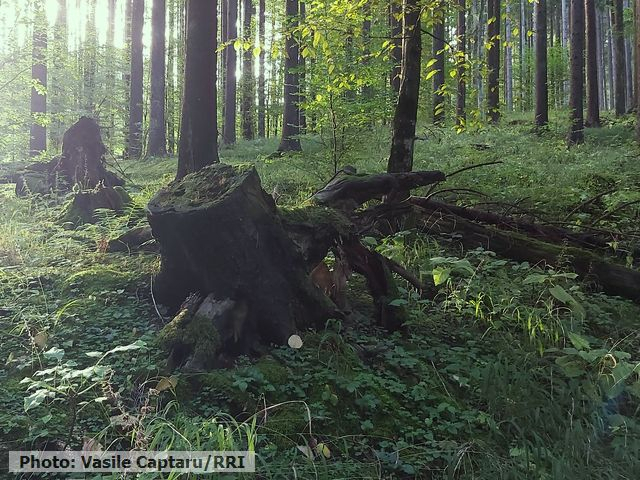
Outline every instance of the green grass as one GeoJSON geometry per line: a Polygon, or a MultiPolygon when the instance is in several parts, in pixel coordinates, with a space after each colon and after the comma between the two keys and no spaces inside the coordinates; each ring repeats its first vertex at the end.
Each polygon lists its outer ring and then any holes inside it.
{"type": "MultiPolygon", "coordinates": [[[[600,293],[577,281],[570,271],[507,261],[481,249],[462,251],[445,238],[427,237],[412,230],[376,241],[376,249],[407,265],[422,278],[446,272],[435,300],[423,300],[401,281],[402,299],[411,313],[407,335],[389,335],[374,326],[361,278],[350,281],[351,301],[362,312],[353,326],[330,320],[322,331],[304,333],[303,349],[275,348],[263,359],[241,359],[234,368],[202,374],[177,374],[175,389],[161,387],[166,354],[154,344],[161,324],[149,293],[150,280],[160,263],[156,254],[104,254],[105,241],[144,221],[142,208],[155,191],[174,177],[176,159],[119,162],[136,201],[123,217],[105,216],[99,224],[69,231],[57,222],[62,206],[45,198],[16,199],[10,187],[0,188],[0,356],[0,450],[37,447],[54,440],[67,441],[72,414],[68,397],[59,396],[25,412],[26,385],[19,381],[57,364],[55,348],[65,350],[60,365],[72,359],[80,370],[96,362],[88,353],[143,341],[147,347],[108,356],[109,374],[85,392],[70,444],[79,450],[86,435],[111,448],[192,449],[256,448],[261,478],[337,478],[601,479],[638,478],[640,471],[639,305],[600,293]],[[557,298],[559,289],[571,297],[571,302],[557,298]],[[317,453],[312,462],[305,453],[310,448],[317,453]]],[[[510,124],[463,134],[423,127],[416,148],[415,168],[453,171],[472,164],[500,160],[502,164],[475,169],[453,177],[441,189],[464,188],[485,192],[489,199],[462,192],[444,191],[440,197],[466,204],[485,202],[515,203],[550,221],[561,220],[579,203],[615,186],[619,190],[568,219],[569,227],[586,225],[620,204],[640,198],[640,166],[630,121],[609,119],[605,129],[587,131],[585,145],[569,150],[564,147],[565,124],[562,111],[543,134],[532,133],[529,125],[510,124]]],[[[316,137],[303,139],[304,154],[270,158],[278,143],[274,139],[243,143],[220,152],[222,161],[255,163],[267,192],[277,191],[280,204],[296,204],[307,198],[333,175],[328,153],[316,137]]],[[[357,147],[345,153],[343,161],[366,173],[384,171],[389,140],[387,131],[361,131],[357,147]]],[[[637,230],[638,205],[631,205],[598,223],[597,227],[626,231],[637,230]]]]}

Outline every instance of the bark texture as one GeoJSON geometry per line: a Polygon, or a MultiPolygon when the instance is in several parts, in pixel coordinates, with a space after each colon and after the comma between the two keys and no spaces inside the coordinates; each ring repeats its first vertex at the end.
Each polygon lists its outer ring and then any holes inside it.
{"type": "Polygon", "coordinates": [[[144,0],[132,0],[131,13],[131,38],[130,61],[130,82],[129,105],[129,128],[127,153],[130,158],[140,158],[142,154],[143,93],[143,45],[142,41],[144,18],[144,0]]]}
{"type": "Polygon", "coordinates": [[[547,53],[547,0],[539,0],[534,4],[535,20],[535,32],[536,38],[535,42],[536,56],[536,101],[535,124],[538,128],[547,125],[549,120],[548,115],[549,108],[548,103],[547,53]]]}
{"type": "Polygon", "coordinates": [[[595,0],[585,0],[586,18],[586,73],[587,95],[587,109],[586,126],[591,127],[600,127],[599,98],[598,65],[597,31],[596,28],[597,21],[595,0]]]}
{"type": "Polygon", "coordinates": [[[149,122],[149,135],[147,153],[152,156],[163,156],[167,155],[166,146],[165,103],[165,73],[166,69],[165,52],[165,36],[166,24],[165,17],[166,11],[165,0],[153,0],[152,13],[152,34],[151,57],[151,92],[149,122]]]}
{"type": "Polygon", "coordinates": [[[570,128],[567,140],[569,146],[582,143],[584,142],[584,120],[583,105],[584,83],[584,63],[585,29],[584,0],[571,0],[571,17],[570,40],[571,44],[570,59],[570,85],[569,96],[570,122],[570,128]]]}
{"type": "Polygon", "coordinates": [[[487,13],[488,17],[487,36],[488,47],[487,54],[487,65],[488,69],[487,88],[487,103],[488,115],[491,123],[497,124],[500,118],[500,98],[499,91],[501,39],[500,41],[500,19],[501,15],[500,0],[488,0],[488,8],[487,13]]]}

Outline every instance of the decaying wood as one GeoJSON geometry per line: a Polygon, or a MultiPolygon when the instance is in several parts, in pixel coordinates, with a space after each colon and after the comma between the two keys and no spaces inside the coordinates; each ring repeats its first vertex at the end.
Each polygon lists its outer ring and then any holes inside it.
{"type": "Polygon", "coordinates": [[[90,223],[94,223],[99,220],[96,211],[100,209],[109,210],[118,213],[122,213],[125,207],[130,204],[131,199],[127,192],[120,186],[112,187],[106,187],[100,184],[93,189],[80,191],[73,194],[73,198],[66,206],[60,219],[64,224],[69,222],[75,225],[90,223]]]}
{"type": "Polygon", "coordinates": [[[64,133],[62,145],[62,153],[46,163],[36,163],[28,166],[23,170],[14,174],[11,178],[16,184],[16,194],[20,196],[34,193],[45,194],[52,191],[67,192],[77,186],[83,189],[92,189],[100,185],[107,187],[121,186],[125,182],[114,174],[106,169],[104,156],[106,149],[102,141],[99,127],[96,121],[87,117],[82,117],[64,133]]]}

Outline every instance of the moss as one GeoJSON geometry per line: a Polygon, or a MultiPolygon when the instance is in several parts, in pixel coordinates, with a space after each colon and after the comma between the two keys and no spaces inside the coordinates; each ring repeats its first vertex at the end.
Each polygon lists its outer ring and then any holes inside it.
{"type": "Polygon", "coordinates": [[[306,224],[319,227],[325,227],[329,229],[337,231],[342,236],[349,236],[354,224],[344,215],[338,211],[324,206],[314,205],[304,205],[306,206],[288,207],[280,208],[279,211],[280,216],[284,223],[292,225],[299,224],[306,224]]]}
{"type": "Polygon", "coordinates": [[[261,359],[255,364],[255,368],[260,371],[268,383],[274,385],[284,385],[291,379],[291,371],[271,356],[268,356],[261,359]]]}
{"type": "Polygon", "coordinates": [[[185,176],[181,179],[172,182],[158,192],[151,202],[155,209],[172,209],[179,210],[185,208],[201,207],[213,205],[231,193],[249,177],[253,175],[258,176],[255,168],[249,164],[228,165],[224,164],[216,164],[205,167],[199,171],[185,176]]]}

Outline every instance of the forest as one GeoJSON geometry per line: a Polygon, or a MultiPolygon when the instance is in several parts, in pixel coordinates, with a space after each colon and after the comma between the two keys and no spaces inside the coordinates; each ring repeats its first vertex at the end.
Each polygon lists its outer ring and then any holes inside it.
{"type": "Polygon", "coordinates": [[[640,0],[0,0],[0,478],[479,479],[637,479],[640,473],[640,0]],[[250,468],[164,468],[111,466],[97,469],[45,465],[43,458],[108,458],[119,451],[131,455],[247,455],[250,468]]]}

